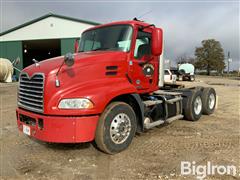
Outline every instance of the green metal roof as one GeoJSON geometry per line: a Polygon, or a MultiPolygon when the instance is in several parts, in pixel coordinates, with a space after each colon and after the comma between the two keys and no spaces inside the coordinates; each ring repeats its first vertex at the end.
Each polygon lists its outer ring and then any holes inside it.
{"type": "Polygon", "coordinates": [[[16,30],[29,25],[39,21],[46,18],[50,17],[54,17],[68,20],[73,21],[74,21],[87,24],[94,25],[99,25],[101,24],[96,22],[84,20],[70,17],[65,16],[51,13],[47,14],[38,18],[34,19],[30,21],[15,27],[5,31],[1,33],[0,34],[1,37],[3,35],[9,33],[16,30]]]}

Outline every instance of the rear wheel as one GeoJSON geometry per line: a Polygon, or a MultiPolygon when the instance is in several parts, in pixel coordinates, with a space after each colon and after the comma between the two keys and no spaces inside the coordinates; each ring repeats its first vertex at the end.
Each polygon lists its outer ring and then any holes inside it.
{"type": "Polygon", "coordinates": [[[190,81],[195,81],[195,77],[193,75],[191,76],[190,77],[190,81]]]}
{"type": "Polygon", "coordinates": [[[213,113],[215,109],[216,103],[216,93],[214,89],[212,88],[204,88],[203,92],[202,92],[203,108],[203,114],[209,115],[213,113]]]}
{"type": "Polygon", "coordinates": [[[95,137],[95,141],[99,149],[109,154],[114,154],[122,151],[126,149],[131,143],[136,131],[136,116],[134,110],[127,104],[123,102],[113,102],[108,106],[102,114],[99,120],[97,128],[95,137]]]}
{"type": "Polygon", "coordinates": [[[183,77],[185,73],[185,70],[184,69],[180,69],[178,72],[179,74],[179,81],[183,81],[184,78],[183,77]]]}
{"type": "Polygon", "coordinates": [[[200,90],[193,90],[191,96],[189,96],[187,100],[186,107],[184,109],[184,115],[187,120],[196,121],[200,119],[201,115],[202,115],[203,105],[202,99],[201,92],[200,90]]]}

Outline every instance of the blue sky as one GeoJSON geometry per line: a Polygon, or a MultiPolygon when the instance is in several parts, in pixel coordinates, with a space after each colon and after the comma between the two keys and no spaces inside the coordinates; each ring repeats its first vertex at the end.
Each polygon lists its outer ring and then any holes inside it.
{"type": "Polygon", "coordinates": [[[231,69],[238,69],[240,65],[239,62],[239,11],[239,1],[224,1],[208,0],[196,1],[192,0],[182,1],[175,0],[165,1],[154,0],[150,1],[78,1],[49,1],[44,0],[38,1],[26,1],[7,1],[3,0],[1,3],[1,32],[38,17],[46,14],[50,12],[67,16],[104,23],[121,20],[128,20],[146,14],[141,19],[147,22],[155,24],[155,25],[163,28],[165,40],[165,57],[173,61],[178,57],[183,55],[190,56],[194,56],[194,52],[195,48],[201,45],[201,41],[205,39],[213,38],[221,42],[225,52],[230,51],[233,61],[231,64],[231,69]]]}

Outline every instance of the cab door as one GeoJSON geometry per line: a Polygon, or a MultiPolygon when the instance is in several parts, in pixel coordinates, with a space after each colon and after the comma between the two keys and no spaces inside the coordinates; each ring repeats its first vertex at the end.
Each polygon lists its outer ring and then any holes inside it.
{"type": "Polygon", "coordinates": [[[158,66],[156,63],[156,58],[158,57],[154,57],[151,52],[151,42],[152,36],[150,32],[142,31],[143,30],[138,30],[135,43],[134,52],[130,61],[129,62],[129,71],[130,79],[132,80],[132,84],[141,92],[146,92],[150,90],[156,85],[156,81],[155,78],[158,72],[158,66]]]}

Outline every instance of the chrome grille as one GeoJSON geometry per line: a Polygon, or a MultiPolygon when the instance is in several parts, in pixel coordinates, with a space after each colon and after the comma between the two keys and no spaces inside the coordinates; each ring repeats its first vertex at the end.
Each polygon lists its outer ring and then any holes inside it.
{"type": "Polygon", "coordinates": [[[39,112],[41,113],[43,112],[44,100],[43,102],[44,79],[44,75],[40,73],[35,74],[31,77],[27,76],[29,75],[25,73],[22,73],[20,76],[20,81],[18,93],[18,103],[19,107],[21,107],[35,112],[39,112]]]}

